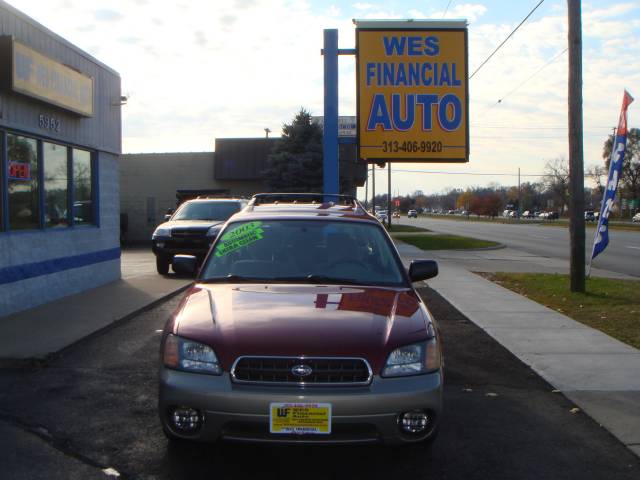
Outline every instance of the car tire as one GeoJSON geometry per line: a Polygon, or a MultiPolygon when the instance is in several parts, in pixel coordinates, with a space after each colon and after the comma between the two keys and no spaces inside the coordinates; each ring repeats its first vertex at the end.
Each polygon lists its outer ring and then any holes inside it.
{"type": "Polygon", "coordinates": [[[158,274],[163,275],[167,275],[169,270],[169,259],[166,257],[162,255],[156,255],[156,266],[158,274]]]}

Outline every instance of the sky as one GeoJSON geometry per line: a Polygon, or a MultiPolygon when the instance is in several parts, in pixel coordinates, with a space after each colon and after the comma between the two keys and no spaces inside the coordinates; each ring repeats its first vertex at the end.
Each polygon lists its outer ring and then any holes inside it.
{"type": "MultiPolygon", "coordinates": [[[[540,0],[430,1],[394,0],[378,1],[264,0],[9,0],[9,3],[119,72],[122,79],[122,91],[130,98],[123,108],[123,153],[213,151],[216,137],[262,137],[267,127],[274,137],[302,106],[315,115],[323,115],[323,88],[322,40],[324,28],[339,28],[339,48],[355,48],[354,19],[467,19],[469,26],[469,68],[472,73],[540,0]]],[[[517,32],[469,82],[470,160],[467,164],[392,164],[392,192],[403,195],[420,189],[427,194],[494,183],[515,185],[519,167],[524,181],[538,181],[547,160],[559,157],[568,158],[567,114],[567,36],[566,0],[546,0],[517,32]]],[[[629,108],[629,127],[637,126],[640,119],[640,1],[599,0],[582,3],[584,144],[584,167],[602,164],[602,143],[617,123],[624,87],[639,100],[629,108]]],[[[356,115],[355,58],[341,55],[339,65],[339,115],[356,115]]],[[[376,172],[376,191],[387,192],[387,170],[376,172]]]]}

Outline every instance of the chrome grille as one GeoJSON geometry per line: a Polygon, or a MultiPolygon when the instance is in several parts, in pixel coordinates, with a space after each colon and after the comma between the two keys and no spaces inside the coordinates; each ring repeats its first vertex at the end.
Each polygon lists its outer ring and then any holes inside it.
{"type": "Polygon", "coordinates": [[[203,237],[207,235],[208,229],[183,229],[173,228],[170,236],[177,238],[186,238],[203,237]]]}
{"type": "Polygon", "coordinates": [[[234,382],[238,383],[267,384],[275,385],[328,386],[342,385],[347,386],[370,384],[372,376],[372,371],[367,361],[361,358],[343,358],[329,357],[325,358],[313,357],[239,357],[232,367],[231,375],[234,382]],[[292,368],[299,365],[304,365],[311,368],[312,372],[306,376],[293,375],[292,368]]]}

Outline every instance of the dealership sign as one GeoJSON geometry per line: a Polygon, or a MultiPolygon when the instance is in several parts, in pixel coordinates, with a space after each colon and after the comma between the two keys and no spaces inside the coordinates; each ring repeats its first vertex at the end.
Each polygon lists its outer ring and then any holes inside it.
{"type": "Polygon", "coordinates": [[[56,61],[17,41],[10,37],[5,36],[0,39],[3,60],[8,58],[10,63],[9,88],[14,91],[90,118],[94,112],[93,98],[94,88],[92,77],[79,72],[72,68],[56,61]]]}
{"type": "Polygon", "coordinates": [[[465,21],[357,21],[356,38],[357,72],[357,108],[359,157],[371,162],[388,161],[413,162],[467,162],[469,157],[468,80],[467,30],[465,21]]]}

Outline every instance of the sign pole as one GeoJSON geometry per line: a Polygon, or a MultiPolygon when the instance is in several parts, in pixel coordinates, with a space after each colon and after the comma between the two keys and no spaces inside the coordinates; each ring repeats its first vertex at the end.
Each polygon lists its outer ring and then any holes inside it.
{"type": "Polygon", "coordinates": [[[324,121],[323,144],[323,193],[327,195],[335,195],[339,194],[338,124],[338,29],[325,29],[323,53],[324,57],[324,121]]]}
{"type": "Polygon", "coordinates": [[[388,184],[387,205],[388,227],[389,230],[391,230],[391,214],[392,216],[391,209],[391,162],[387,162],[388,164],[388,184]]]}
{"type": "Polygon", "coordinates": [[[372,214],[375,215],[375,168],[375,164],[372,164],[372,214]]]}

